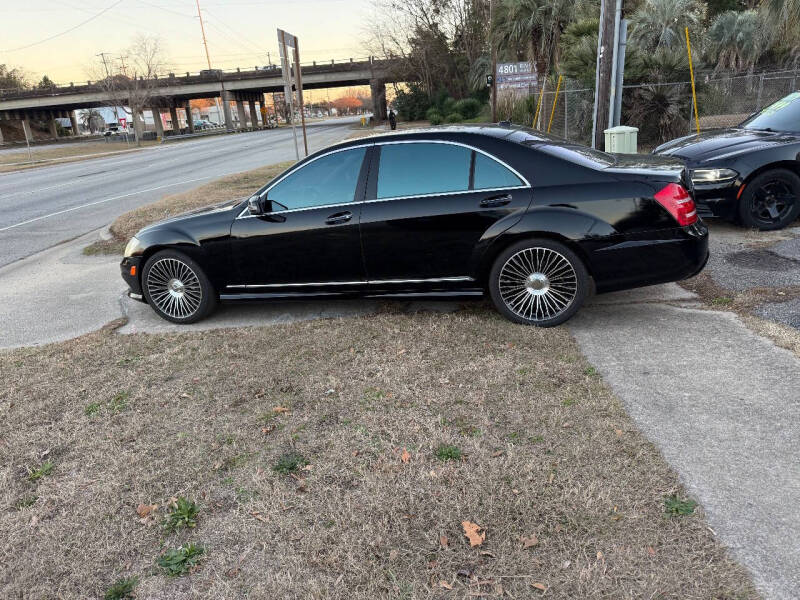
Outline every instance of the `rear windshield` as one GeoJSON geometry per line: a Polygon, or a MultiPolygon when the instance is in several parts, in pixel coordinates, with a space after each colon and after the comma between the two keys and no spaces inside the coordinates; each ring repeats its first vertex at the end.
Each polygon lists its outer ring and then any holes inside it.
{"type": "Polygon", "coordinates": [[[761,112],[743,122],[741,125],[745,129],[800,132],[800,92],[794,92],[763,109],[761,112]]]}
{"type": "Polygon", "coordinates": [[[556,145],[541,144],[543,145],[537,145],[537,150],[568,161],[584,166],[597,169],[601,169],[613,166],[616,162],[613,155],[584,146],[570,144],[556,145]]]}

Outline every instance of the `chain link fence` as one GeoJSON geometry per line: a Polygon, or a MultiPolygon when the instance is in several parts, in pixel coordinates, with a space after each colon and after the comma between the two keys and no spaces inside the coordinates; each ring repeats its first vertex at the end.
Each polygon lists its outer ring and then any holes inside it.
{"type": "MultiPolygon", "coordinates": [[[[556,96],[557,81],[547,80],[543,94],[536,84],[526,89],[503,93],[498,96],[498,118],[530,126],[580,144],[591,145],[594,88],[565,78],[556,96]]],[[[701,130],[735,126],[760,109],[797,90],[800,83],[800,70],[784,70],[748,74],[732,73],[699,73],[696,77],[699,123],[701,130]]],[[[695,123],[690,80],[685,81],[642,83],[623,86],[621,124],[639,127],[639,148],[648,150],[663,142],[695,131],[695,123]]]]}

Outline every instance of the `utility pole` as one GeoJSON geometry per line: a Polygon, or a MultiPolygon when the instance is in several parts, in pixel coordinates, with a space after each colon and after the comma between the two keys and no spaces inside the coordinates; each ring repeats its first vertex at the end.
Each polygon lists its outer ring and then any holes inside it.
{"type": "Polygon", "coordinates": [[[616,14],[614,8],[615,0],[601,0],[601,6],[600,23],[598,37],[598,51],[596,71],[596,77],[595,98],[593,114],[592,148],[602,148],[604,144],[604,130],[603,125],[609,122],[611,80],[613,57],[613,44],[615,33],[614,23],[616,14]]]}
{"type": "MultiPolygon", "coordinates": [[[[204,24],[200,7],[199,0],[196,0],[196,3],[201,30],[202,38],[207,59],[208,70],[212,70],[210,58],[204,26],[204,24]]],[[[219,97],[215,97],[215,101],[217,109],[217,119],[220,120],[221,109],[219,97]]],[[[188,120],[193,118],[191,114],[187,114],[187,126],[188,124],[188,120]]]]}
{"type": "Polygon", "coordinates": [[[497,123],[497,57],[496,46],[493,37],[493,8],[494,4],[493,0],[489,0],[489,41],[491,48],[491,68],[492,72],[491,99],[491,119],[493,123],[497,123]]]}

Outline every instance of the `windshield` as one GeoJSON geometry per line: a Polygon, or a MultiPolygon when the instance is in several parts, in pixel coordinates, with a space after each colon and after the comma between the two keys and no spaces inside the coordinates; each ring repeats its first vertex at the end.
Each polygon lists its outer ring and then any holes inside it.
{"type": "Polygon", "coordinates": [[[765,108],[760,112],[742,123],[741,127],[747,129],[762,130],[785,131],[795,132],[800,131],[800,92],[794,92],[765,108]]]}

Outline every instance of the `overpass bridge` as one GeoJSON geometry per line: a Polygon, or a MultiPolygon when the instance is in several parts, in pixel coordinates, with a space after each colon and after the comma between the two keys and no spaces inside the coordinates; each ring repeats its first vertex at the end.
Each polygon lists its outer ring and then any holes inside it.
{"type": "MultiPolygon", "coordinates": [[[[185,111],[190,134],[194,129],[189,101],[193,99],[221,97],[223,103],[225,126],[231,132],[234,128],[230,101],[235,101],[239,118],[239,128],[248,128],[248,120],[243,104],[248,104],[251,127],[259,127],[259,112],[254,105],[264,106],[264,93],[284,91],[282,71],[281,67],[273,66],[248,70],[210,70],[178,76],[173,73],[150,80],[138,87],[146,90],[148,109],[152,111],[157,133],[164,135],[161,111],[169,111],[175,133],[179,133],[178,111],[185,111]]],[[[121,104],[129,106],[129,99],[123,86],[111,91],[104,81],[77,85],[73,84],[34,89],[0,90],[0,121],[11,120],[22,121],[24,127],[29,127],[29,120],[48,121],[51,135],[57,137],[56,118],[70,118],[74,135],[78,135],[78,123],[74,111],[78,109],[121,104]]],[[[313,89],[370,84],[374,115],[381,120],[386,118],[385,83],[395,80],[392,60],[380,60],[371,58],[364,60],[301,65],[303,89],[313,89]]],[[[141,123],[142,115],[134,113],[133,120],[141,123]]],[[[140,90],[129,94],[142,94],[140,90]]]]}

